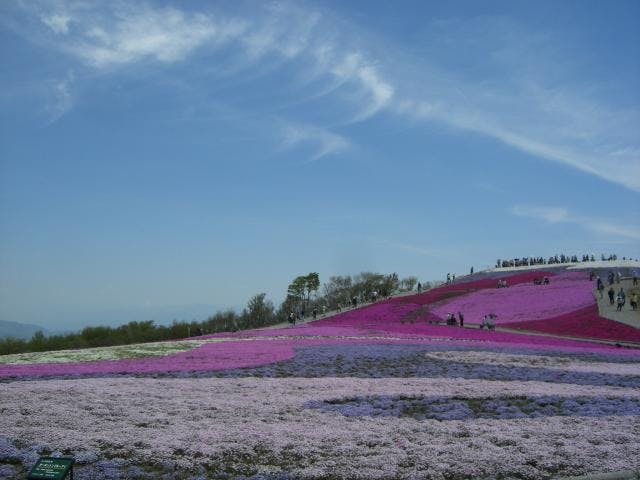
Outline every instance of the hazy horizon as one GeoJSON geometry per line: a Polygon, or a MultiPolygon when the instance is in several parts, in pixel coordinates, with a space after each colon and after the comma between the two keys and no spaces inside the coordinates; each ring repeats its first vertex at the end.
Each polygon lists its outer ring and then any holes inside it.
{"type": "Polygon", "coordinates": [[[292,278],[315,270],[323,283],[331,276],[374,271],[431,280],[492,266],[497,258],[591,253],[640,258],[640,2],[421,2],[189,2],[102,3],[61,1],[5,2],[0,5],[0,54],[4,66],[0,84],[0,319],[57,329],[86,320],[184,313],[242,307],[252,295],[262,292],[279,305],[292,278]]]}

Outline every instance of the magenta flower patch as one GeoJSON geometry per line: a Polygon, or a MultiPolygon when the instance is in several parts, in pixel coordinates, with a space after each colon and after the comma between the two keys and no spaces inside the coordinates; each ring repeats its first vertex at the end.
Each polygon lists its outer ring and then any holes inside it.
{"type": "MultiPolygon", "coordinates": [[[[498,326],[515,322],[531,321],[551,318],[596,304],[592,291],[593,284],[585,273],[579,272],[572,272],[557,275],[551,278],[551,285],[534,285],[530,283],[522,283],[504,288],[493,288],[476,291],[444,302],[433,308],[432,313],[438,317],[443,318],[449,313],[464,312],[466,323],[481,323],[483,317],[491,312],[497,315],[495,322],[498,326]]],[[[510,279],[506,279],[511,286],[510,279]]],[[[540,277],[540,272],[535,274],[540,277]]]]}
{"type": "Polygon", "coordinates": [[[550,319],[520,322],[509,324],[509,328],[542,332],[546,333],[587,338],[602,339],[633,342],[640,342],[640,330],[631,326],[600,317],[596,305],[592,305],[576,311],[566,313],[550,319]]]}

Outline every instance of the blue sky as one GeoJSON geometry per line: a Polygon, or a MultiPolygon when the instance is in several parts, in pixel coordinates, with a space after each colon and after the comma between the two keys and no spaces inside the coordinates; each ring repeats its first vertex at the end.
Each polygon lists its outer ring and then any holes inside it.
{"type": "Polygon", "coordinates": [[[497,258],[591,252],[640,257],[640,6],[639,2],[424,2],[104,2],[2,2],[0,12],[0,318],[58,328],[142,319],[199,318],[221,307],[240,307],[254,293],[263,292],[279,304],[292,277],[317,270],[322,278],[371,270],[430,280],[491,265],[497,258]]]}

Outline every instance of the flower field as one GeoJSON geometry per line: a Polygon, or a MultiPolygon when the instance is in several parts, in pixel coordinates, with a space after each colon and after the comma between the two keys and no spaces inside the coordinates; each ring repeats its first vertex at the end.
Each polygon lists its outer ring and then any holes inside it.
{"type": "Polygon", "coordinates": [[[492,288],[479,290],[466,295],[454,298],[439,305],[432,310],[435,315],[443,318],[449,312],[456,313],[460,311],[465,312],[465,320],[470,323],[480,323],[484,315],[491,313],[497,314],[496,324],[501,325],[516,322],[538,320],[551,318],[595,304],[592,291],[594,287],[587,274],[583,272],[562,273],[551,278],[552,284],[546,285],[534,285],[530,283],[522,283],[505,288],[492,288]]]}
{"type": "Polygon", "coordinates": [[[509,328],[550,329],[549,333],[582,336],[578,325],[588,324],[592,338],[607,338],[612,334],[589,302],[591,285],[582,273],[556,272],[548,286],[532,286],[532,271],[508,277],[510,288],[496,290],[494,278],[451,285],[417,295],[392,299],[294,327],[235,332],[153,344],[0,357],[0,478],[21,479],[41,454],[65,454],[77,458],[77,479],[334,479],[451,479],[484,478],[550,479],[559,476],[640,468],[640,349],[552,336],[443,326],[428,323],[453,305],[464,306],[466,315],[492,308],[509,328]]]}

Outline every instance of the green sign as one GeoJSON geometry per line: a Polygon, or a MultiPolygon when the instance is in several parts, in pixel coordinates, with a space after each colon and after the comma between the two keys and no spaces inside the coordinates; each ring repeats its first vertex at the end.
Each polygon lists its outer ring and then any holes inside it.
{"type": "Polygon", "coordinates": [[[41,457],[36,463],[28,475],[27,480],[64,480],[70,472],[73,480],[73,467],[74,459],[67,457],[41,457]]]}

